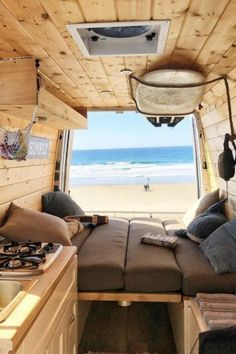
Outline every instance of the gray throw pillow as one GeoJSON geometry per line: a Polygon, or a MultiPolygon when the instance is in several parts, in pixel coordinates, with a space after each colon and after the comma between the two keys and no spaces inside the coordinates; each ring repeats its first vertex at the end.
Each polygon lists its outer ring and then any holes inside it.
{"type": "Polygon", "coordinates": [[[187,236],[192,240],[198,243],[205,239],[220,226],[227,222],[227,220],[223,213],[224,207],[224,206],[226,199],[224,199],[214,204],[206,210],[206,212],[201,214],[198,216],[188,225],[187,230],[187,236]]]}
{"type": "Polygon", "coordinates": [[[221,274],[231,272],[236,272],[236,219],[228,222],[221,226],[216,230],[204,241],[200,244],[200,248],[213,267],[216,273],[221,274]]]}
{"type": "Polygon", "coordinates": [[[42,197],[42,199],[43,211],[49,214],[51,214],[62,218],[69,215],[85,215],[85,213],[78,205],[75,201],[74,202],[70,196],[70,195],[60,191],[55,191],[57,192],[51,192],[45,193],[42,197]]]}

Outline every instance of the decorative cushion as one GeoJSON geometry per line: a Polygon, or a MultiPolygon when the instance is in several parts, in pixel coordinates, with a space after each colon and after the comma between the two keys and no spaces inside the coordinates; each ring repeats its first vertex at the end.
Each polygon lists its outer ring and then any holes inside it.
{"type": "Polygon", "coordinates": [[[68,215],[85,215],[85,213],[69,195],[63,192],[59,191],[55,192],[51,192],[45,193],[42,197],[43,211],[49,214],[51,214],[62,218],[68,215]]]}
{"type": "Polygon", "coordinates": [[[76,235],[80,233],[84,230],[84,226],[80,221],[73,219],[65,219],[67,220],[63,219],[66,221],[69,230],[70,236],[70,238],[72,238],[76,235]]]}
{"type": "Polygon", "coordinates": [[[206,194],[193,203],[188,209],[185,213],[183,217],[183,222],[186,227],[187,227],[192,220],[197,216],[204,212],[212,205],[219,201],[219,189],[218,189],[214,191],[206,194]]]}
{"type": "Polygon", "coordinates": [[[206,238],[221,225],[227,222],[227,220],[223,213],[224,209],[224,204],[226,200],[227,199],[224,199],[216,203],[210,207],[209,207],[205,213],[201,214],[198,216],[188,225],[187,230],[187,234],[190,239],[194,241],[199,243],[206,238]]]}
{"type": "Polygon", "coordinates": [[[23,208],[17,206],[13,203],[11,203],[6,216],[6,221],[4,225],[0,228],[0,235],[6,238],[11,241],[17,241],[15,242],[26,241],[33,241],[52,242],[59,243],[66,246],[71,245],[69,229],[67,223],[63,220],[55,216],[29,209],[23,208]]]}
{"type": "Polygon", "coordinates": [[[236,272],[236,231],[235,233],[236,227],[236,219],[228,222],[221,226],[210,235],[205,241],[201,243],[200,248],[213,267],[216,273],[223,274],[221,273],[236,272]]]}

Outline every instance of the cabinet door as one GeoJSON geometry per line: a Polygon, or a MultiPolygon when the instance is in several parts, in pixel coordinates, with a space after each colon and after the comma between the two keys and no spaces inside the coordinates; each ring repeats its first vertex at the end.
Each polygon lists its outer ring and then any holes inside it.
{"type": "Polygon", "coordinates": [[[76,302],[72,300],[69,305],[65,314],[65,320],[66,340],[66,353],[69,354],[76,354],[77,352],[77,318],[76,313],[77,309],[76,302]]]}
{"type": "Polygon", "coordinates": [[[54,334],[51,342],[45,353],[46,354],[67,354],[66,350],[65,339],[65,335],[64,322],[63,320],[57,328],[54,334]]]}

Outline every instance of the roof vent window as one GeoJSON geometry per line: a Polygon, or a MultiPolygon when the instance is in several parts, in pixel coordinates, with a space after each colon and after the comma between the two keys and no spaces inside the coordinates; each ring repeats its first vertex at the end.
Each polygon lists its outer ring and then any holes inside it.
{"type": "Polygon", "coordinates": [[[79,47],[83,55],[87,57],[92,56],[109,56],[116,55],[114,56],[137,55],[160,55],[164,53],[164,51],[169,25],[169,20],[164,20],[162,21],[149,21],[127,22],[92,23],[74,24],[66,25],[69,31],[79,47]]]}

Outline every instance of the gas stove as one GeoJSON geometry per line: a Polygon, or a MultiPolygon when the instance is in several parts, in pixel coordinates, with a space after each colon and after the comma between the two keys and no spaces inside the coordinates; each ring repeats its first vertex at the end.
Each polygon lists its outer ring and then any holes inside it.
{"type": "Polygon", "coordinates": [[[40,274],[46,271],[55,260],[61,252],[63,248],[63,246],[59,244],[55,244],[51,242],[47,243],[35,242],[13,242],[0,246],[0,276],[18,276],[33,275],[40,274]]]}

